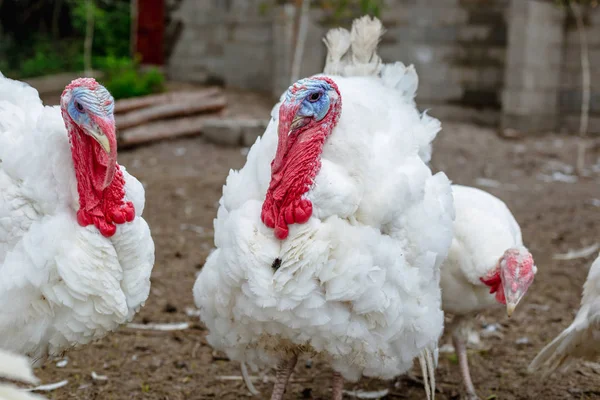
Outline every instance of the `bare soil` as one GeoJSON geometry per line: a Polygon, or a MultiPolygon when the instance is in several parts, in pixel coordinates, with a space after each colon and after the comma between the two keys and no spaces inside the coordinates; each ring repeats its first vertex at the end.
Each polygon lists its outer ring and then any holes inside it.
{"type": "MultiPolygon", "coordinates": [[[[241,399],[250,397],[241,380],[239,365],[216,353],[206,344],[204,327],[196,316],[188,315],[193,308],[192,285],[212,246],[213,235],[212,224],[223,183],[230,169],[242,167],[245,161],[243,149],[220,147],[206,142],[200,137],[159,143],[120,153],[119,161],[146,186],[147,205],[144,215],[151,227],[156,246],[156,264],[153,271],[151,295],[134,322],[141,323],[190,323],[190,329],[173,332],[140,331],[126,327],[98,342],[67,354],[68,364],[60,369],[53,360],[36,372],[44,384],[68,379],[68,386],[44,394],[53,399],[241,399]],[[91,373],[107,376],[107,380],[92,380],[91,373]]],[[[591,139],[587,165],[596,167],[589,178],[580,178],[573,183],[559,181],[545,182],[542,176],[561,171],[569,176],[568,165],[574,165],[575,141],[573,137],[556,135],[516,140],[501,139],[491,130],[467,125],[447,124],[435,143],[433,168],[445,171],[454,182],[481,187],[503,199],[513,211],[522,228],[524,239],[535,257],[539,272],[528,294],[510,320],[501,309],[484,313],[475,321],[479,331],[491,323],[501,335],[481,337],[487,350],[473,350],[469,356],[474,383],[482,399],[600,399],[600,376],[589,366],[579,363],[567,374],[551,376],[548,380],[526,373],[527,364],[543,346],[570,323],[579,305],[582,286],[593,256],[569,261],[552,260],[554,254],[591,245],[600,240],[600,145],[591,139]]],[[[318,363],[306,364],[304,359],[297,366],[285,399],[329,399],[331,370],[318,363]]],[[[411,375],[388,381],[365,379],[356,384],[347,384],[345,389],[390,390],[387,399],[425,399],[420,370],[416,366],[411,375]]],[[[441,353],[437,375],[438,399],[459,399],[462,392],[459,370],[453,353],[441,353]]],[[[269,398],[271,383],[259,379],[254,382],[265,398],[269,398]]],[[[253,103],[253,114],[260,112],[268,118],[268,103],[253,103]]],[[[273,377],[273,371],[267,371],[266,377],[273,377]]]]}

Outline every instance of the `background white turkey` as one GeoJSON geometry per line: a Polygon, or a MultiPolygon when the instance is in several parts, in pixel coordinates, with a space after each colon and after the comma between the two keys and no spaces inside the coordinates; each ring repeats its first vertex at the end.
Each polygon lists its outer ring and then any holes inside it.
{"type": "Polygon", "coordinates": [[[141,184],[116,163],[117,153],[113,110],[115,101],[105,88],[92,79],[77,79],[67,86],[62,95],[60,107],[43,107],[35,88],[0,75],[0,304],[11,305],[0,310],[0,347],[29,356],[39,362],[50,355],[58,355],[68,348],[97,339],[131,319],[148,297],[150,286],[150,275],[154,261],[154,246],[148,226],[141,216],[144,208],[144,190],[141,184]]]}
{"type": "MultiPolygon", "coordinates": [[[[30,364],[30,360],[23,356],[17,355],[0,349],[0,380],[5,379],[26,383],[35,384],[38,380],[34,375],[30,364]]],[[[22,389],[10,384],[4,383],[0,383],[0,400],[42,400],[45,398],[39,395],[28,393],[22,389]]]]}
{"type": "Polygon", "coordinates": [[[600,252],[591,267],[584,285],[581,306],[572,324],[561,333],[551,342],[542,349],[529,366],[529,371],[543,370],[546,375],[557,369],[562,372],[566,371],[571,364],[578,358],[590,360],[596,360],[600,352],[600,252]]]}
{"type": "MultiPolygon", "coordinates": [[[[357,380],[363,375],[388,379],[408,371],[417,356],[424,354],[425,372],[432,372],[432,355],[443,327],[438,271],[452,239],[453,206],[449,181],[443,173],[433,175],[419,155],[440,129],[440,122],[416,111],[412,98],[398,88],[407,71],[399,65],[381,66],[375,51],[382,28],[379,21],[364,17],[353,24],[351,53],[362,57],[351,57],[351,64],[371,64],[370,73],[384,76],[317,76],[298,81],[284,94],[282,103],[275,107],[266,133],[251,148],[244,168],[229,173],[215,223],[215,251],[210,255],[195,284],[194,297],[209,331],[208,342],[231,358],[258,367],[279,366],[271,399],[282,399],[287,381],[302,351],[327,359],[334,371],[333,398],[342,399],[342,379],[357,380]]],[[[329,48],[340,48],[339,43],[328,43],[329,48]]]]}
{"type": "Polygon", "coordinates": [[[443,311],[453,314],[454,318],[448,328],[451,334],[465,388],[470,399],[478,399],[470,376],[466,348],[466,335],[471,319],[476,313],[489,308],[505,305],[509,317],[535,278],[536,269],[531,254],[523,244],[520,227],[505,203],[496,197],[480,189],[458,185],[452,185],[455,209],[454,236],[448,255],[442,266],[441,277],[443,311]]]}

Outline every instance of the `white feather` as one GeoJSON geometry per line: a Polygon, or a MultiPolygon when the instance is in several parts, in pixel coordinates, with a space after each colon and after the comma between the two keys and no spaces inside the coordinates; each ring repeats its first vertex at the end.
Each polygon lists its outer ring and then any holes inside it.
{"type": "Polygon", "coordinates": [[[489,293],[489,287],[481,282],[480,278],[486,276],[495,266],[506,250],[510,248],[523,246],[520,227],[505,203],[496,197],[480,189],[458,185],[452,185],[456,218],[454,226],[454,235],[448,256],[442,267],[441,285],[444,311],[457,315],[465,315],[498,305],[494,294],[489,293]]]}
{"type": "Polygon", "coordinates": [[[260,220],[260,211],[270,180],[270,164],[277,146],[277,116],[275,112],[264,135],[250,149],[245,167],[238,171],[231,171],[224,188],[215,225],[215,251],[211,253],[194,286],[194,295],[203,321],[209,329],[208,341],[213,347],[225,351],[229,357],[254,367],[274,366],[289,346],[306,346],[318,353],[347,379],[356,380],[362,375],[390,378],[407,371],[415,358],[425,350],[435,348],[443,326],[439,280],[439,269],[452,240],[453,205],[449,181],[443,173],[433,175],[419,155],[420,144],[419,133],[430,129],[432,138],[440,128],[402,99],[395,89],[385,86],[378,76],[348,78],[332,77],[339,86],[343,100],[341,119],[325,145],[321,156],[322,166],[307,197],[313,202],[313,215],[307,223],[290,226],[289,238],[281,243],[260,220]],[[270,266],[276,257],[282,260],[281,267],[274,273],[270,266]]]}
{"type": "Polygon", "coordinates": [[[125,180],[126,198],[134,203],[137,215],[133,222],[118,226],[116,235],[106,239],[92,225],[82,229],[77,222],[78,195],[68,136],[58,107],[43,107],[36,90],[22,83],[0,76],[0,303],[12,305],[0,310],[0,347],[29,356],[36,361],[42,361],[49,355],[60,355],[64,350],[102,337],[132,319],[149,294],[151,269],[154,263],[154,246],[148,226],[141,216],[144,206],[144,190],[141,184],[122,167],[125,180]]]}
{"type": "Polygon", "coordinates": [[[322,39],[328,50],[324,69],[324,73],[330,75],[342,75],[348,62],[348,52],[350,48],[350,32],[343,28],[336,28],[328,31],[325,38],[322,39]]]}
{"type": "Polygon", "coordinates": [[[353,21],[350,37],[351,43],[351,52],[350,63],[345,67],[344,76],[374,76],[379,74],[381,67],[381,59],[377,53],[377,47],[380,39],[385,31],[381,22],[378,18],[366,15],[353,21]]]}
{"type": "Polygon", "coordinates": [[[572,324],[541,350],[528,367],[530,372],[540,369],[547,375],[557,369],[562,372],[566,371],[576,359],[596,360],[600,354],[600,253],[590,268],[584,287],[581,306],[572,324]]]}
{"type": "MultiPolygon", "coordinates": [[[[26,357],[11,353],[4,350],[0,350],[0,380],[7,379],[25,383],[36,384],[38,380],[33,373],[30,362],[26,357]]],[[[43,400],[42,396],[31,394],[13,385],[0,382],[0,400],[43,400]]]]}

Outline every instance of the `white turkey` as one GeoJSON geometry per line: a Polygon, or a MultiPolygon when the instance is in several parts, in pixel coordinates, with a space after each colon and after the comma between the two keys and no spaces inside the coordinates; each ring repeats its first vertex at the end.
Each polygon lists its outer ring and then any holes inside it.
{"type": "Polygon", "coordinates": [[[577,358],[589,360],[596,360],[600,354],[600,252],[590,268],[583,290],[583,294],[580,308],[572,324],[561,333],[551,342],[542,349],[529,366],[529,371],[544,370],[546,375],[557,369],[561,372],[565,372],[577,358]]]}
{"type": "MultiPolygon", "coordinates": [[[[271,399],[282,399],[289,378],[301,352],[327,361],[333,370],[333,399],[342,399],[343,379],[357,381],[362,375],[390,379],[409,370],[417,356],[422,362],[426,380],[433,372],[433,357],[443,325],[438,271],[452,240],[453,206],[449,181],[443,173],[433,175],[420,156],[440,129],[439,121],[417,111],[410,96],[400,89],[402,80],[415,78],[400,64],[382,66],[375,52],[382,29],[380,22],[366,17],[354,22],[351,38],[351,53],[365,56],[348,61],[353,65],[373,63],[364,76],[319,75],[298,81],[290,87],[274,110],[267,131],[251,148],[243,169],[229,172],[215,224],[215,247],[194,284],[194,297],[208,331],[207,342],[233,359],[255,368],[278,367],[271,399]]],[[[329,48],[340,48],[339,43],[329,43],[329,48]]],[[[428,396],[435,394],[427,384],[428,396]]]]}
{"type": "Polygon", "coordinates": [[[38,381],[34,375],[28,358],[2,350],[0,350],[0,400],[43,400],[43,396],[29,393],[20,388],[10,384],[1,382],[2,378],[20,382],[34,384],[38,381]]]}
{"type": "Polygon", "coordinates": [[[118,164],[114,116],[114,100],[107,90],[91,78],[77,79],[67,86],[61,96],[60,107],[44,107],[36,90],[25,84],[0,75],[0,304],[7,305],[0,310],[0,347],[31,357],[39,364],[49,356],[59,355],[65,350],[102,337],[122,324],[130,321],[149,296],[151,270],[154,263],[154,245],[148,225],[142,217],[145,199],[143,185],[118,164]]]}
{"type": "Polygon", "coordinates": [[[441,274],[442,302],[444,312],[454,314],[452,324],[448,326],[458,358],[462,377],[469,399],[478,399],[470,376],[465,339],[472,317],[479,312],[487,309],[505,305],[509,318],[533,281],[537,270],[531,254],[523,244],[520,227],[505,203],[496,197],[480,189],[458,185],[452,185],[455,211],[454,236],[447,258],[442,265],[441,274]]]}

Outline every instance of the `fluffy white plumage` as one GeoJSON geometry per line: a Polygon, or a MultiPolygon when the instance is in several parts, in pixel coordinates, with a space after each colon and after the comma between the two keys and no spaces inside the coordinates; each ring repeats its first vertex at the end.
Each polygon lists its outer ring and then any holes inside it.
{"type": "Polygon", "coordinates": [[[143,186],[121,166],[124,175],[126,198],[134,203],[137,215],[133,222],[119,225],[116,234],[109,238],[103,237],[93,225],[83,228],[77,222],[78,197],[77,186],[68,137],[59,107],[44,107],[36,90],[23,83],[6,78],[0,74],[0,304],[11,305],[0,310],[0,347],[29,356],[38,362],[49,356],[61,354],[66,349],[98,339],[131,319],[148,297],[150,286],[150,275],[154,262],[154,246],[148,225],[142,217],[145,199],[143,186]]]}
{"type": "Polygon", "coordinates": [[[557,369],[562,372],[566,371],[577,358],[591,360],[595,360],[600,354],[600,253],[591,267],[584,285],[581,306],[572,324],[561,333],[551,342],[542,349],[529,366],[530,373],[541,368],[547,375],[557,369]]]}
{"type": "MultiPolygon", "coordinates": [[[[34,376],[29,359],[23,356],[14,354],[0,349],[0,379],[8,379],[25,383],[35,384],[39,380],[34,376]]],[[[18,388],[12,384],[0,383],[0,400],[44,400],[42,396],[30,393],[18,388]]]]}
{"type": "Polygon", "coordinates": [[[415,358],[427,350],[434,350],[443,328],[439,282],[439,269],[451,242],[454,213],[449,181],[443,173],[433,175],[420,156],[440,129],[439,121],[417,111],[412,102],[413,94],[397,88],[409,86],[389,76],[384,80],[378,76],[362,77],[330,76],[338,86],[342,97],[341,119],[325,144],[321,157],[321,168],[306,196],[313,203],[313,215],[307,223],[291,225],[288,239],[280,242],[260,220],[261,208],[271,177],[270,164],[277,148],[278,105],[272,110],[272,119],[263,136],[251,147],[245,167],[228,175],[215,224],[215,250],[209,257],[194,286],[194,295],[203,320],[210,332],[207,339],[212,346],[226,352],[230,358],[258,367],[272,366],[281,361],[287,350],[302,349],[324,358],[347,379],[356,380],[362,375],[390,378],[408,371],[415,358]],[[274,272],[271,265],[276,258],[282,259],[281,266],[274,272]]]}
{"type": "Polygon", "coordinates": [[[454,318],[447,328],[451,334],[467,396],[471,400],[479,400],[470,376],[466,345],[467,331],[471,322],[470,318],[480,311],[501,305],[501,301],[506,301],[507,313],[511,314],[533,280],[536,270],[531,254],[523,245],[520,227],[505,203],[496,197],[480,189],[457,185],[452,185],[456,217],[454,224],[454,235],[447,259],[443,263],[441,273],[442,303],[444,312],[453,314],[454,318]],[[493,287],[494,293],[489,293],[493,287]]]}
{"type": "Polygon", "coordinates": [[[494,294],[490,294],[490,288],[479,279],[486,276],[495,266],[506,250],[510,248],[523,246],[521,231],[517,222],[505,203],[496,197],[482,190],[476,188],[458,185],[452,185],[456,217],[454,227],[454,237],[447,258],[442,267],[441,281],[443,305],[444,311],[457,315],[465,315],[477,312],[487,308],[500,305],[496,300],[494,294]]]}

